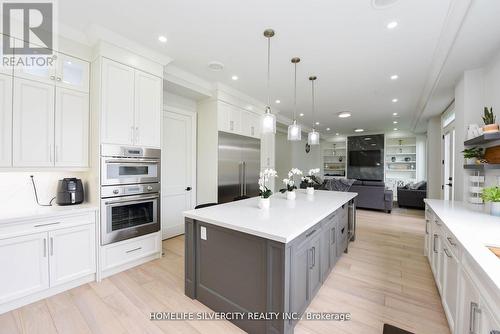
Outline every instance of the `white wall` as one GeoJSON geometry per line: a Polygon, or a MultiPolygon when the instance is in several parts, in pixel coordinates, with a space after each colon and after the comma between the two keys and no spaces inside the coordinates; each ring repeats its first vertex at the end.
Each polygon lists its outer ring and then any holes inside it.
{"type": "Polygon", "coordinates": [[[165,90],[163,93],[163,105],[165,106],[169,106],[174,107],[185,110],[190,111],[196,112],[197,108],[197,102],[194,100],[169,92],[165,90]]]}
{"type": "MultiPolygon", "coordinates": [[[[39,172],[16,172],[0,172],[0,181],[2,191],[0,191],[0,201],[2,210],[29,210],[38,207],[36,203],[30,176],[33,175],[37,186],[38,197],[41,203],[48,204],[51,199],[56,196],[58,180],[67,177],[74,177],[82,179],[84,186],[84,190],[87,191],[87,174],[82,172],[67,172],[63,171],[39,172]]],[[[86,192],[86,200],[89,194],[86,192]]],[[[55,204],[55,199],[53,203],[55,204]]]]}
{"type": "Polygon", "coordinates": [[[428,198],[437,199],[441,199],[441,166],[442,168],[441,159],[441,120],[440,116],[436,116],[428,120],[427,129],[427,141],[426,145],[427,157],[427,196],[428,198]]]}

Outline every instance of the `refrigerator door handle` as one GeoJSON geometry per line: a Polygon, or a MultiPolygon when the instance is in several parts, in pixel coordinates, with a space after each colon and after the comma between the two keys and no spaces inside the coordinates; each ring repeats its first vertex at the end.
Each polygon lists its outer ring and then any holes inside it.
{"type": "Polygon", "coordinates": [[[242,162],[239,162],[238,167],[239,176],[238,174],[239,190],[240,197],[241,196],[243,196],[243,184],[242,180],[243,174],[243,166],[242,162]]]}
{"type": "Polygon", "coordinates": [[[242,162],[243,176],[243,196],[245,196],[247,195],[247,191],[246,176],[246,162],[242,162]]]}

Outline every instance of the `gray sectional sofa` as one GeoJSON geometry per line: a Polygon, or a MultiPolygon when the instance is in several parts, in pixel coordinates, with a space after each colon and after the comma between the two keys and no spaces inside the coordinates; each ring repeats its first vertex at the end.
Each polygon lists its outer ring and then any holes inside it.
{"type": "Polygon", "coordinates": [[[393,191],[385,188],[385,183],[381,181],[355,181],[349,190],[349,192],[355,192],[359,194],[356,201],[356,206],[359,208],[373,209],[382,210],[390,214],[393,207],[393,191]]]}

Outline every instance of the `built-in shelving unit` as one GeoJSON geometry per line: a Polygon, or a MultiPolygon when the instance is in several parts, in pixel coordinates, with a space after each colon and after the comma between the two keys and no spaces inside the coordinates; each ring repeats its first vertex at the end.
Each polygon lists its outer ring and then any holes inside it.
{"type": "Polygon", "coordinates": [[[486,133],[480,136],[467,140],[464,142],[464,146],[481,145],[486,144],[489,142],[493,141],[500,140],[500,132],[495,132],[497,133],[486,133]]]}
{"type": "Polygon", "coordinates": [[[401,137],[399,138],[386,138],[385,149],[385,181],[387,187],[393,190],[395,201],[397,198],[397,187],[402,186],[410,182],[417,182],[417,146],[416,137],[401,137]]]}
{"type": "Polygon", "coordinates": [[[322,148],[323,164],[323,171],[324,177],[346,177],[347,149],[347,145],[345,141],[329,143],[324,144],[322,148]]]}
{"type": "Polygon", "coordinates": [[[469,170],[479,170],[479,171],[483,170],[500,169],[500,164],[489,164],[485,163],[483,164],[468,164],[464,165],[464,169],[469,170]]]}

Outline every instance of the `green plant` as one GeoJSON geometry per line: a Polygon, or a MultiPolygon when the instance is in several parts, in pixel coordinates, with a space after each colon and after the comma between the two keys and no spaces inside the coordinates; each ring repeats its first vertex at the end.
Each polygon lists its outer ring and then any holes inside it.
{"type": "Polygon", "coordinates": [[[494,186],[492,187],[484,188],[482,194],[481,193],[481,198],[486,202],[500,202],[500,188],[496,186],[494,186]]]}
{"type": "Polygon", "coordinates": [[[483,157],[483,148],[479,147],[472,147],[474,148],[469,148],[465,149],[462,151],[464,158],[468,159],[473,158],[482,159],[483,157]]]}
{"type": "Polygon", "coordinates": [[[487,107],[484,107],[484,116],[482,116],[482,120],[483,119],[485,125],[488,125],[495,124],[496,117],[495,116],[492,110],[492,106],[488,109],[487,107]]]}

